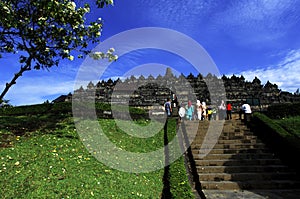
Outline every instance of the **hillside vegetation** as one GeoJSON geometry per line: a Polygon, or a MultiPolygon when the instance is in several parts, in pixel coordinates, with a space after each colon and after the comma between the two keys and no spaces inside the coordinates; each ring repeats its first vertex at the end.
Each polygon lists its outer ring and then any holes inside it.
{"type": "Polygon", "coordinates": [[[250,126],[253,130],[271,149],[285,162],[289,165],[299,170],[300,164],[295,159],[294,154],[300,154],[300,108],[299,110],[300,104],[298,103],[296,104],[280,104],[269,107],[267,112],[261,113],[257,112],[253,114],[252,120],[250,126]]]}
{"type": "MultiPolygon", "coordinates": [[[[172,198],[193,198],[193,196],[186,173],[183,158],[179,159],[170,165],[169,173],[166,177],[164,168],[152,172],[144,173],[132,173],[124,172],[111,168],[100,162],[91,154],[87,150],[81,141],[76,130],[70,104],[66,103],[60,104],[48,104],[18,107],[0,110],[0,134],[1,138],[0,143],[0,183],[1,185],[0,194],[2,198],[123,198],[160,198],[165,194],[166,184],[166,179],[168,183],[169,195],[172,198]]],[[[135,139],[125,134],[116,124],[114,120],[105,118],[100,118],[99,123],[106,133],[112,142],[123,144],[117,145],[125,150],[136,151],[152,151],[160,147],[164,146],[164,131],[163,129],[154,136],[148,139],[135,139]]],[[[176,127],[176,120],[170,120],[167,133],[170,138],[175,137],[176,127]]],[[[139,119],[134,122],[141,126],[145,126],[150,122],[146,119],[139,119]]],[[[138,114],[143,114],[143,111],[132,109],[138,114]]],[[[105,105],[99,105],[99,107],[105,107],[105,105]]]]}

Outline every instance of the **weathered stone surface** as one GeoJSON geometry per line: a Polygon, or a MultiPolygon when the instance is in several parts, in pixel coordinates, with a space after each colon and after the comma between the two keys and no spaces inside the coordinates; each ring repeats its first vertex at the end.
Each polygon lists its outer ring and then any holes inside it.
{"type": "MultiPolygon", "coordinates": [[[[243,76],[239,77],[235,76],[229,77],[224,76],[220,78],[210,74],[204,77],[201,73],[196,76],[190,74],[186,77],[182,74],[178,77],[172,74],[171,69],[167,69],[165,76],[160,75],[155,78],[152,76],[147,77],[141,76],[137,78],[133,76],[122,81],[118,79],[114,81],[110,79],[106,81],[102,80],[95,84],[91,81],[84,90],[83,86],[73,92],[78,95],[94,97],[97,102],[110,102],[122,104],[128,104],[131,106],[151,106],[155,104],[163,105],[167,98],[175,94],[178,96],[179,103],[183,102],[185,103],[189,100],[196,101],[195,97],[201,101],[205,101],[207,104],[218,105],[220,100],[225,99],[231,101],[233,106],[233,111],[238,110],[241,102],[246,100],[252,107],[254,109],[264,110],[271,104],[277,103],[300,102],[300,96],[292,93],[281,91],[276,84],[273,84],[268,81],[265,85],[262,85],[260,81],[256,76],[252,82],[246,81],[243,76]],[[225,93],[221,90],[225,88],[225,93]],[[192,87],[192,90],[187,89],[192,87]]],[[[70,100],[70,93],[65,99],[70,100]]],[[[59,100],[53,100],[56,102],[59,100]]]]}

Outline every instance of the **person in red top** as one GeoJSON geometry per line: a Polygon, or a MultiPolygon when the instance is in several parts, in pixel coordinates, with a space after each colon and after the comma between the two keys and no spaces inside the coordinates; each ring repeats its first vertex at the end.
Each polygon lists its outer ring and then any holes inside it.
{"type": "Polygon", "coordinates": [[[230,102],[227,102],[226,110],[227,116],[227,120],[231,120],[232,118],[232,106],[230,102]]]}

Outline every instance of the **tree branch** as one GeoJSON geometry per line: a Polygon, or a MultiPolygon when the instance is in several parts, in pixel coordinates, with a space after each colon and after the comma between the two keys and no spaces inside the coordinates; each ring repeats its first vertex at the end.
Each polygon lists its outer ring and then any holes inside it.
{"type": "Polygon", "coordinates": [[[4,96],[5,96],[8,91],[12,85],[13,86],[15,83],[16,85],[16,80],[26,71],[27,71],[31,70],[29,66],[31,65],[27,65],[23,67],[22,66],[19,72],[15,74],[12,80],[8,83],[7,82],[5,88],[2,92],[0,96],[0,101],[2,101],[4,96]]]}

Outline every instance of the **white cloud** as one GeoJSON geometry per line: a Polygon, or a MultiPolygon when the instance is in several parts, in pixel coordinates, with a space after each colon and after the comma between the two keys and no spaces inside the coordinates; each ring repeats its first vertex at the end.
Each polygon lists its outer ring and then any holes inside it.
{"type": "Polygon", "coordinates": [[[242,75],[244,76],[246,80],[251,81],[255,78],[255,76],[259,78],[262,82],[262,84],[264,84],[268,81],[269,81],[278,85],[279,89],[283,90],[284,91],[295,92],[299,87],[300,89],[300,49],[296,50],[292,50],[279,63],[268,67],[264,67],[264,69],[260,69],[244,71],[237,75],[242,75]]]}
{"type": "MultiPolygon", "coordinates": [[[[261,42],[272,42],[283,37],[288,31],[292,27],[298,22],[299,16],[297,8],[299,7],[299,2],[292,0],[283,1],[277,0],[266,0],[262,1],[253,0],[249,1],[235,1],[225,7],[224,11],[216,13],[211,22],[212,26],[222,30],[236,40],[241,45],[261,44],[261,42]]],[[[259,47],[260,45],[255,46],[259,47]]]]}
{"type": "MultiPolygon", "coordinates": [[[[51,101],[60,95],[64,94],[68,94],[69,92],[73,92],[74,85],[74,81],[76,74],[78,70],[76,63],[72,62],[72,64],[68,63],[63,63],[58,67],[52,67],[49,71],[45,70],[33,70],[26,72],[21,76],[17,80],[15,86],[14,84],[3,98],[9,100],[11,104],[16,106],[21,105],[26,105],[43,103],[47,100],[51,101]]],[[[13,76],[14,73],[10,70],[3,68],[6,76],[1,76],[0,81],[0,92],[2,92],[5,86],[6,82],[9,82],[13,76]]],[[[18,66],[14,67],[15,72],[18,71],[18,66]]]]}
{"type": "Polygon", "coordinates": [[[47,100],[51,101],[54,99],[51,99],[63,94],[67,94],[73,91],[74,84],[73,80],[68,79],[64,79],[64,77],[56,76],[52,74],[51,76],[43,76],[27,77],[25,76],[18,79],[17,84],[13,85],[5,97],[5,99],[8,99],[12,105],[26,105],[43,103],[47,100]]]}
{"type": "MultiPolygon", "coordinates": [[[[69,75],[68,72],[65,76],[61,73],[50,72],[50,73],[38,71],[29,76],[22,76],[7,94],[4,98],[10,100],[11,105],[22,105],[37,104],[42,103],[47,100],[51,101],[52,100],[60,95],[64,94],[68,94],[69,92],[73,92],[74,86],[74,78],[69,75]]],[[[248,81],[252,81],[255,77],[255,76],[259,78],[264,85],[268,81],[269,81],[278,85],[280,89],[284,91],[295,92],[300,86],[300,49],[296,50],[292,50],[280,61],[277,64],[259,69],[243,71],[236,75],[243,75],[248,81]]],[[[2,81],[1,85],[4,85],[2,81]]]]}

